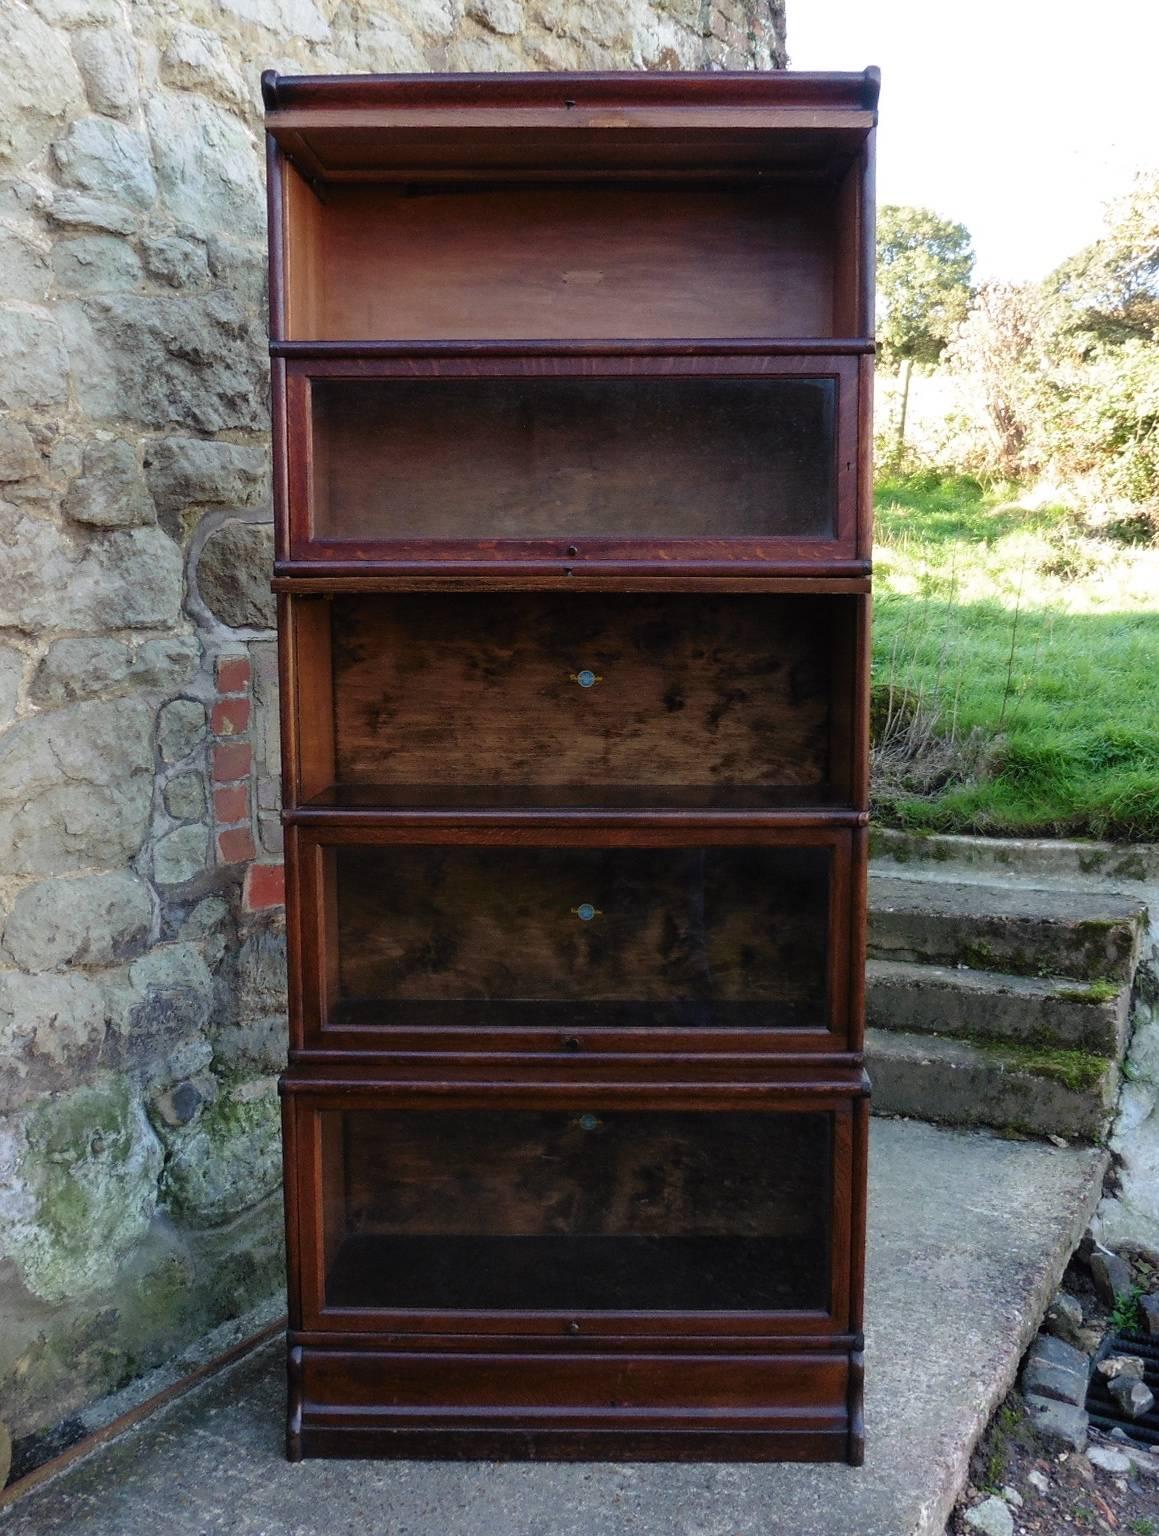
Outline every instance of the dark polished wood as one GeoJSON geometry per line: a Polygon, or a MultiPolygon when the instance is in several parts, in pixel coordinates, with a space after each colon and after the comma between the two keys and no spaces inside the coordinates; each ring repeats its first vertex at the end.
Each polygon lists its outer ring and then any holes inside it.
{"type": "Polygon", "coordinates": [[[863,1460],[862,1338],[868,1103],[863,1047],[872,516],[873,150],[878,74],[704,74],[262,77],[267,123],[273,436],[291,1044],[282,1086],[289,1308],[287,1455],[592,1460],[863,1460]]]}

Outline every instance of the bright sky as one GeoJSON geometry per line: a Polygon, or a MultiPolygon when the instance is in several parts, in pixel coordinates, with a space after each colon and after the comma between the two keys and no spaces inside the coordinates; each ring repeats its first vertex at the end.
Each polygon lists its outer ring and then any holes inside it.
{"type": "Polygon", "coordinates": [[[883,72],[878,162],[878,201],[926,206],[965,224],[973,236],[978,278],[1037,279],[1100,234],[1103,203],[1127,189],[1136,170],[1159,166],[1159,0],[870,0],[787,0],[790,68],[846,70],[877,64],[883,72]]]}

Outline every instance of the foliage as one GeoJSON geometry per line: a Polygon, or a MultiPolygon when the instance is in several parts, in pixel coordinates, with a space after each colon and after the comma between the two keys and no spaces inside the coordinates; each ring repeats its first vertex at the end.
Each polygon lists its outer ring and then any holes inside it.
{"type": "Polygon", "coordinates": [[[1159,838],[1159,731],[1153,710],[1154,679],[1159,673],[1159,551],[1093,538],[1060,506],[1027,507],[1013,486],[932,472],[879,485],[874,648],[874,815],[882,823],[936,831],[1084,836],[1153,840],[1159,838]]]}
{"type": "Polygon", "coordinates": [[[936,364],[953,331],[966,315],[974,259],[966,227],[942,218],[930,210],[886,204],[879,210],[877,237],[878,288],[880,315],[878,331],[879,354],[886,365],[895,368],[902,363],[936,364]]]}
{"type": "Polygon", "coordinates": [[[1116,1333],[1132,1333],[1141,1331],[1142,1319],[1140,1301],[1145,1289],[1139,1285],[1134,1285],[1129,1292],[1122,1292],[1117,1295],[1109,1317],[1110,1328],[1116,1333]]]}

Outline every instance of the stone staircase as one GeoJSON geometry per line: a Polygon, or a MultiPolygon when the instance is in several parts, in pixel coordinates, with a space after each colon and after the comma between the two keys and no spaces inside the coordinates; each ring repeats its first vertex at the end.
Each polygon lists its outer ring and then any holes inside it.
{"type": "Polygon", "coordinates": [[[876,1112],[952,1124],[1089,1140],[1103,1137],[1116,1102],[1128,1035],[1131,992],[1147,922],[1147,871],[1089,869],[1094,854],[1084,845],[1027,843],[1023,860],[1009,842],[981,848],[979,840],[876,833],[870,876],[870,927],[867,997],[867,1055],[876,1112]]]}

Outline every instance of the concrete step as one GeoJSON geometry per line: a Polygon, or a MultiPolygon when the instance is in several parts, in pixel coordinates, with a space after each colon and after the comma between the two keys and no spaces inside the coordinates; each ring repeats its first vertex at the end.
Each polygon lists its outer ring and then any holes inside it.
{"type": "Polygon", "coordinates": [[[873,870],[869,880],[869,954],[874,959],[953,966],[1028,976],[1053,976],[1131,982],[1147,917],[1147,906],[1139,897],[1101,889],[1031,888],[1006,884],[908,878],[873,870]]]}
{"type": "Polygon", "coordinates": [[[997,875],[1024,884],[1059,884],[1073,886],[1102,883],[1129,890],[1138,885],[1159,885],[1159,844],[1119,844],[1103,842],[1028,838],[995,838],[944,834],[928,835],[875,826],[870,833],[871,858],[887,872],[911,874],[945,872],[980,878],[997,875]]]}
{"type": "Polygon", "coordinates": [[[875,1112],[949,1124],[1097,1141],[1104,1133],[1117,1095],[1120,1072],[1116,1061],[1078,1051],[1045,1050],[994,1042],[985,1044],[933,1035],[872,1029],[867,1031],[866,1052],[875,1112]]]}
{"type": "Polygon", "coordinates": [[[947,967],[888,960],[870,960],[867,972],[866,1015],[870,1028],[1079,1050],[1120,1060],[1125,1045],[1131,989],[1127,982],[1084,982],[1068,977],[1026,977],[960,967],[947,967]]]}

